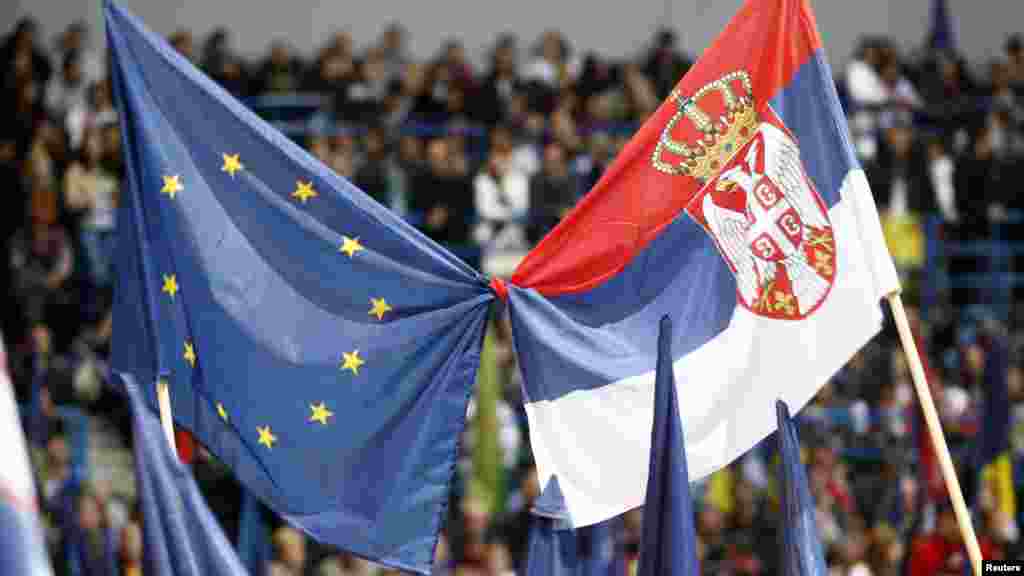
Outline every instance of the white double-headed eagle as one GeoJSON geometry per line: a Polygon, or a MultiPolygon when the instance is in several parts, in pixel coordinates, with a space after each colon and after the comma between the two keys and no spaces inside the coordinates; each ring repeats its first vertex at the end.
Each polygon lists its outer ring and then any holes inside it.
{"type": "Polygon", "coordinates": [[[805,252],[800,245],[808,240],[812,227],[821,230],[830,227],[827,218],[815,199],[815,195],[804,175],[798,147],[785,133],[770,124],[763,124],[759,129],[764,138],[754,140],[743,160],[720,175],[717,186],[721,190],[731,183],[739,186],[747,193],[746,212],[739,212],[716,205],[711,194],[704,195],[702,209],[710,231],[716,239],[723,254],[733,265],[738,289],[747,304],[753,306],[758,297],[760,288],[769,286],[783,267],[790,281],[800,314],[805,314],[824,298],[831,283],[808,263],[805,252]],[[759,257],[751,247],[755,239],[750,234],[757,214],[752,209],[755,188],[763,177],[774,183],[783,197],[781,201],[793,208],[800,220],[801,228],[799,242],[785,244],[782,260],[769,260],[759,257]],[[764,173],[758,173],[758,145],[763,141],[764,173]]]}

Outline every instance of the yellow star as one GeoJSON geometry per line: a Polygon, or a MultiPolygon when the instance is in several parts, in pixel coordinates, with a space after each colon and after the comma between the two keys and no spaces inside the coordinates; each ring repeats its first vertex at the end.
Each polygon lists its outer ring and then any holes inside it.
{"type": "Polygon", "coordinates": [[[378,299],[374,298],[371,298],[372,308],[369,312],[370,315],[377,315],[378,320],[382,320],[385,314],[393,309],[383,298],[378,299]]]}
{"type": "Polygon", "coordinates": [[[312,413],[310,418],[310,422],[320,422],[321,424],[327,426],[329,417],[333,416],[333,412],[327,409],[326,404],[322,402],[318,404],[314,404],[310,406],[312,413]]]}
{"type": "Polygon", "coordinates": [[[173,301],[175,295],[178,291],[179,287],[176,281],[176,276],[172,274],[173,275],[163,275],[163,284],[162,291],[168,294],[173,301]]]}
{"type": "Polygon", "coordinates": [[[278,440],[272,432],[269,426],[263,427],[257,426],[257,430],[259,437],[258,443],[265,446],[269,449],[273,448],[274,443],[278,440]]]}
{"type": "Polygon", "coordinates": [[[168,196],[173,200],[178,192],[184,189],[179,175],[175,175],[173,176],[163,176],[163,181],[164,183],[161,192],[170,195],[168,196]]]}
{"type": "Polygon", "coordinates": [[[350,353],[343,353],[344,360],[341,369],[344,370],[351,370],[357,376],[359,367],[366,362],[359,357],[358,349],[354,351],[350,353]]]}
{"type": "Polygon", "coordinates": [[[310,198],[314,198],[318,196],[318,193],[312,188],[312,182],[305,183],[307,182],[298,181],[296,190],[292,193],[292,197],[296,198],[304,205],[310,198]]]}
{"type": "Polygon", "coordinates": [[[186,361],[194,368],[196,360],[196,355],[193,344],[189,341],[185,341],[184,346],[184,352],[183,356],[186,361]]]}
{"type": "Polygon", "coordinates": [[[226,410],[221,402],[217,402],[216,407],[219,417],[226,422],[228,421],[228,416],[226,410]]]}
{"type": "Polygon", "coordinates": [[[347,255],[352,258],[356,252],[365,249],[360,243],[358,238],[351,238],[347,236],[343,236],[343,245],[339,248],[339,252],[345,253],[347,255]]]}
{"type": "Polygon", "coordinates": [[[222,153],[223,162],[222,171],[226,172],[233,178],[236,172],[243,169],[244,167],[240,161],[239,154],[230,155],[226,153],[222,153]]]}

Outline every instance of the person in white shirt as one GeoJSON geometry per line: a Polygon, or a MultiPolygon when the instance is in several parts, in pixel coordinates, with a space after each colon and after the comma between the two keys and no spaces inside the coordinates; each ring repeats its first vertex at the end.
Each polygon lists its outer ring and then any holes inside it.
{"type": "Polygon", "coordinates": [[[61,74],[53,76],[47,85],[45,93],[45,100],[47,111],[57,118],[64,118],[71,109],[85,104],[87,100],[87,83],[80,58],[78,52],[72,52],[64,56],[61,74]]]}
{"type": "Polygon", "coordinates": [[[526,248],[526,239],[524,221],[529,209],[529,178],[511,162],[511,150],[504,146],[493,146],[490,157],[484,168],[478,173],[473,182],[475,205],[480,220],[474,230],[474,239],[486,250],[520,250],[526,248]]]}

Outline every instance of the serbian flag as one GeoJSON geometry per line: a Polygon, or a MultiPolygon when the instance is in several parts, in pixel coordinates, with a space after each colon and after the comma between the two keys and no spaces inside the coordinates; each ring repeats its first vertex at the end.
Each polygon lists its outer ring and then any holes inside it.
{"type": "Polygon", "coordinates": [[[15,401],[13,386],[7,370],[6,353],[0,337],[0,459],[5,464],[0,470],[0,574],[43,576],[52,575],[53,571],[50,565],[40,518],[35,484],[33,480],[28,452],[15,401]]]}
{"type": "Polygon", "coordinates": [[[649,118],[588,195],[521,263],[507,288],[516,348],[523,372],[531,441],[543,486],[557,476],[574,526],[591,525],[644,503],[650,447],[659,318],[668,314],[676,328],[671,345],[691,481],[702,478],[731,462],[776,429],[775,401],[779,398],[798,411],[847,360],[882,328],[881,297],[900,289],[867,181],[856,159],[811,8],[807,0],[749,0],[657,111],[649,118]]]}

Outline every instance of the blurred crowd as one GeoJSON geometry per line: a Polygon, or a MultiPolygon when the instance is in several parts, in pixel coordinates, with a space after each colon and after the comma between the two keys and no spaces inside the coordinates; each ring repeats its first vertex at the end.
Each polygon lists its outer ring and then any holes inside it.
{"type": "MultiPolygon", "coordinates": [[[[651,114],[692,64],[669,29],[658,32],[638,55],[618,60],[575,51],[565,35],[550,30],[529,46],[512,33],[496,37],[485,66],[475,67],[459,39],[446,40],[433,59],[415,59],[408,50],[408,32],[392,23],[369,46],[357,47],[344,31],[333,35],[311,59],[276,39],[262,58],[247,59],[234,50],[230,30],[217,29],[199,44],[187,29],[169,37],[176,50],[260,112],[302,101],[297,94],[318,96],[292,135],[319,159],[424,231],[492,274],[504,274],[594,185],[638,125],[651,114]]],[[[1,280],[9,297],[0,321],[47,518],[48,538],[58,575],[141,574],[141,522],[135,501],[106,471],[92,469],[75,443],[81,428],[110,428],[130,446],[131,432],[124,401],[103,385],[110,340],[116,206],[124,180],[121,137],[111,91],[107,57],[84,24],[75,24],[51,39],[30,19],[22,19],[0,42],[0,180],[6,183],[8,207],[0,212],[1,280]]],[[[927,235],[946,241],[1017,240],[1014,226],[1023,207],[1013,191],[1024,169],[1024,44],[1014,35],[999,57],[979,68],[953,49],[930,41],[908,54],[887,38],[868,38],[835,78],[858,154],[870,181],[890,245],[913,303],[938,272],[969,275],[985,266],[982,256],[927,258],[927,235]]],[[[807,465],[830,569],[836,576],[961,574],[965,557],[957,545],[959,533],[920,426],[918,406],[898,342],[891,325],[848,364],[801,414],[807,465]]],[[[1006,382],[1012,420],[1008,431],[1015,468],[1024,453],[1024,381],[1015,319],[986,308],[986,291],[968,286],[928,303],[927,321],[915,314],[915,325],[929,364],[932,388],[966,490],[977,497],[977,526],[987,555],[1022,558],[1016,510],[1008,509],[992,483],[976,480],[975,444],[985,424],[985,386],[1006,382]],[[1009,367],[987,362],[996,344],[1011,348],[1009,367]]],[[[492,329],[504,396],[498,407],[502,491],[481,491],[470,455],[479,438],[468,428],[452,494],[449,518],[437,548],[437,573],[463,576],[521,574],[529,526],[529,508],[538,491],[507,318],[495,317],[492,329]]],[[[730,467],[694,485],[701,566],[706,575],[777,574],[778,545],[773,443],[771,437],[730,467]]],[[[357,558],[320,546],[263,510],[262,517],[271,531],[266,574],[282,576],[390,573],[357,558]]],[[[242,496],[229,471],[198,446],[186,457],[230,539],[240,537],[242,496]]],[[[629,560],[637,558],[642,510],[634,510],[618,522],[613,547],[629,560]]]]}

